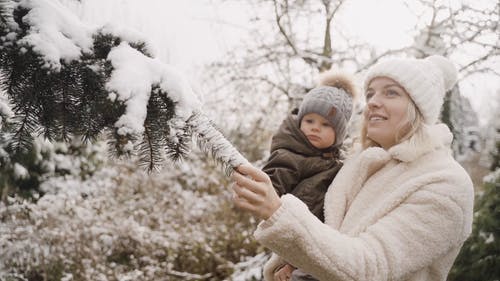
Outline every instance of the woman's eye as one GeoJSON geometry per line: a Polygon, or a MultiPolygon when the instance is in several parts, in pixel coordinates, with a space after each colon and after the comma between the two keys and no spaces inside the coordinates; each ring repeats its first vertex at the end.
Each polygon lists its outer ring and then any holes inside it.
{"type": "Polygon", "coordinates": [[[387,93],[388,96],[396,96],[400,94],[396,91],[392,90],[388,90],[387,93]]]}

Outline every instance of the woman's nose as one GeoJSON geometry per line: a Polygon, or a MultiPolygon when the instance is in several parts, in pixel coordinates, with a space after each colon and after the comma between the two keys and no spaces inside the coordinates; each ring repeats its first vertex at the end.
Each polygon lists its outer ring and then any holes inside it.
{"type": "Polygon", "coordinates": [[[367,104],[370,107],[376,107],[380,106],[381,102],[379,98],[379,96],[374,94],[373,96],[368,99],[367,104]]]}

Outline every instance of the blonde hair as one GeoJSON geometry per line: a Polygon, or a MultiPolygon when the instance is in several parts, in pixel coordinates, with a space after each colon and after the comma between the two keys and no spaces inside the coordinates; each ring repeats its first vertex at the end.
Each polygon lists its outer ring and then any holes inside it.
{"type": "MultiPolygon", "coordinates": [[[[406,124],[396,129],[396,144],[400,143],[406,140],[410,140],[411,144],[416,146],[431,145],[427,140],[428,140],[424,131],[424,120],[423,116],[418,109],[414,102],[410,98],[407,109],[407,120],[410,127],[409,131],[405,135],[399,136],[403,129],[406,124]]],[[[367,121],[366,117],[363,117],[361,128],[360,140],[362,148],[365,149],[371,147],[380,146],[374,141],[367,137],[367,121]]]]}

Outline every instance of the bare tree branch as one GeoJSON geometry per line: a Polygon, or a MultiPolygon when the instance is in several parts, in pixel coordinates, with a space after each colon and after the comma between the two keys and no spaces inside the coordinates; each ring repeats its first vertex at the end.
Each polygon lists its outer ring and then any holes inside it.
{"type": "Polygon", "coordinates": [[[233,77],[233,81],[238,81],[236,80],[245,81],[258,81],[263,82],[270,85],[274,88],[279,90],[281,92],[287,96],[288,96],[288,92],[287,89],[265,77],[259,76],[236,76],[238,77],[233,77]]]}
{"type": "Polygon", "coordinates": [[[278,4],[279,5],[277,0],[273,0],[274,5],[275,19],[277,25],[281,35],[283,36],[289,47],[291,47],[295,55],[296,54],[298,53],[297,49],[295,45],[292,41],[290,37],[287,33],[281,22],[281,20],[283,16],[284,15],[279,12],[278,4]]]}
{"type": "Polygon", "coordinates": [[[494,51],[489,52],[486,54],[474,60],[463,66],[459,69],[459,72],[462,72],[467,70],[472,67],[485,61],[493,56],[497,56],[500,55],[500,51],[499,53],[498,50],[496,52],[494,51]]]}
{"type": "MultiPolygon", "coordinates": [[[[321,55],[325,58],[331,58],[332,54],[331,26],[331,23],[334,17],[344,2],[343,0],[339,1],[337,5],[334,7],[333,11],[330,11],[330,7],[331,1],[327,0],[322,0],[325,11],[326,16],[325,23],[324,42],[323,47],[323,51],[321,55]]],[[[331,68],[332,64],[329,60],[322,59],[319,65],[319,71],[325,71],[331,68]]]]}

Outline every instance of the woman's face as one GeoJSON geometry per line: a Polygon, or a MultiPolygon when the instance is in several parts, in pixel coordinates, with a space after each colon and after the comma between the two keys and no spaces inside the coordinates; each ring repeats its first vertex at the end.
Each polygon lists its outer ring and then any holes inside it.
{"type": "Polygon", "coordinates": [[[364,116],[367,128],[367,137],[378,144],[383,148],[387,150],[397,143],[397,136],[401,136],[410,131],[410,125],[408,119],[408,106],[411,101],[409,96],[402,86],[393,80],[387,77],[377,77],[369,82],[365,95],[367,103],[364,113],[364,116]]]}

